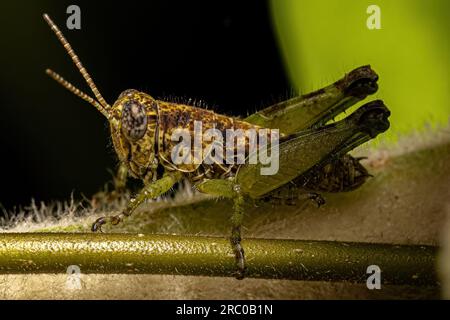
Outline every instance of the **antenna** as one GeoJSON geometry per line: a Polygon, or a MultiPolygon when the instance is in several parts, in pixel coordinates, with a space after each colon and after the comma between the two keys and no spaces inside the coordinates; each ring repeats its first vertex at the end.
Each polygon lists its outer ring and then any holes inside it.
{"type": "MultiPolygon", "coordinates": [[[[111,107],[105,100],[100,93],[89,74],[82,64],[80,60],[62,33],[56,25],[46,13],[42,16],[54,32],[58,39],[64,47],[70,57],[82,75],[97,99],[100,104],[104,109],[108,109],[111,107]]],[[[92,104],[93,103],[85,99],[87,97],[91,98],[77,89],[58,75],[50,70],[50,72],[46,72],[53,78],[72,92],[92,104]],[[75,90],[75,89],[78,90],[78,95],[75,90]]],[[[105,110],[101,113],[107,112],[105,110]]]]}
{"type": "Polygon", "coordinates": [[[110,115],[107,110],[94,99],[74,86],[57,73],[50,69],[46,69],[46,74],[48,75],[68,90],[79,97],[91,104],[107,118],[109,119],[110,115]]]}

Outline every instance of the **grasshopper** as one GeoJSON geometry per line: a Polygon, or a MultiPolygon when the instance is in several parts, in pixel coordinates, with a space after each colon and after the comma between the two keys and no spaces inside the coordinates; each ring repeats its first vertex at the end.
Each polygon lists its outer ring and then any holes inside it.
{"type": "Polygon", "coordinates": [[[108,104],[100,93],[91,77],[61,32],[48,15],[44,13],[44,18],[54,32],[92,91],[95,99],[75,87],[49,68],[45,72],[69,91],[91,104],[108,120],[113,144],[120,163],[115,185],[123,187],[128,176],[143,180],[143,186],[141,191],[131,198],[123,211],[116,215],[97,219],[92,226],[92,232],[101,231],[101,227],[106,224],[116,225],[132,214],[138,206],[147,200],[156,198],[167,192],[179,181],[187,178],[199,192],[232,199],[233,204],[230,241],[235,258],[237,279],[243,279],[246,267],[244,250],[241,244],[241,230],[246,199],[268,200],[278,198],[294,199],[305,193],[320,206],[324,201],[319,192],[343,192],[355,189],[362,185],[370,175],[360,162],[361,158],[353,158],[348,152],[388,129],[390,112],[380,99],[367,103],[342,120],[326,124],[351,106],[377,91],[378,75],[368,66],[359,67],[332,84],[317,91],[281,102],[241,119],[225,116],[212,111],[188,105],[157,100],[146,93],[131,89],[123,91],[113,105],[108,104]],[[279,171],[273,175],[260,175],[261,164],[222,164],[176,165],[170,160],[171,135],[176,128],[186,128],[192,131],[194,121],[202,121],[207,128],[215,127],[220,130],[231,129],[260,129],[275,128],[280,130],[279,159],[279,171]]]}

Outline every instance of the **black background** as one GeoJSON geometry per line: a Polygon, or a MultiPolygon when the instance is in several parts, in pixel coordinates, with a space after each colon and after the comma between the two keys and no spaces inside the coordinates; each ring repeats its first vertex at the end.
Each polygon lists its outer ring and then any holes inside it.
{"type": "Polygon", "coordinates": [[[112,104],[122,90],[132,88],[144,91],[157,98],[180,97],[203,100],[216,111],[230,115],[246,115],[285,96],[289,88],[281,57],[273,31],[268,4],[264,1],[117,1],[15,1],[1,4],[0,36],[2,49],[0,53],[1,73],[0,77],[1,111],[0,121],[1,179],[0,203],[9,210],[16,205],[28,205],[32,197],[38,200],[67,199],[72,191],[79,198],[81,193],[90,196],[112,178],[108,170],[116,167],[116,159],[109,138],[105,120],[93,107],[74,96],[45,75],[44,69],[50,67],[82,90],[91,94],[82,77],[42,18],[42,13],[47,12],[60,27],[90,73],[106,100],[112,104]],[[66,7],[75,3],[81,7],[81,30],[66,30],[66,7]]]}
{"type": "Polygon", "coordinates": [[[286,301],[274,300],[256,300],[248,301],[244,300],[224,301],[219,300],[173,301],[162,300],[154,301],[74,301],[66,300],[64,301],[1,301],[0,304],[3,310],[10,308],[11,312],[18,317],[23,316],[34,315],[38,312],[46,314],[46,318],[53,319],[59,319],[61,314],[70,310],[71,314],[78,317],[84,317],[88,314],[100,314],[104,317],[115,319],[131,318],[155,315],[160,315],[166,319],[201,319],[202,316],[176,316],[177,307],[185,305],[193,307],[198,306],[209,307],[220,310],[221,305],[273,305],[273,315],[209,315],[207,319],[287,319],[295,317],[299,318],[303,316],[312,314],[320,318],[334,318],[338,315],[350,319],[378,319],[388,313],[400,318],[417,317],[425,318],[430,314],[430,310],[437,312],[448,310],[449,301],[367,301],[339,300],[317,301],[309,300],[305,301],[293,300],[286,301]]]}

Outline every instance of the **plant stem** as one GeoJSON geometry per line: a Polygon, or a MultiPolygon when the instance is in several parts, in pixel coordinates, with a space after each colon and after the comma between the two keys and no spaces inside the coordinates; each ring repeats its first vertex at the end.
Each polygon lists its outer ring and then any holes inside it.
{"type": "MultiPolygon", "coordinates": [[[[66,273],[68,265],[78,265],[83,273],[124,273],[137,274],[141,273],[216,276],[231,276],[235,270],[234,257],[228,239],[212,237],[161,235],[73,233],[2,233],[0,237],[0,273],[66,273]]],[[[436,274],[434,269],[437,247],[319,241],[246,239],[241,242],[246,250],[247,264],[247,277],[304,280],[365,282],[369,275],[365,272],[369,265],[376,264],[382,269],[382,284],[437,285],[436,274]]]]}

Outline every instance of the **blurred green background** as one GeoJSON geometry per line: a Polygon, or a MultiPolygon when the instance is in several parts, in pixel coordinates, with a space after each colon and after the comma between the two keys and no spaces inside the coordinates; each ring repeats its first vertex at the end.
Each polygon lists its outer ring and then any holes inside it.
{"type": "Polygon", "coordinates": [[[450,1],[446,0],[314,0],[271,0],[272,16],[287,70],[294,86],[302,94],[318,88],[341,77],[344,73],[361,65],[370,64],[380,76],[380,89],[372,99],[379,98],[384,100],[392,112],[390,130],[382,136],[391,140],[400,134],[410,132],[414,129],[447,125],[450,113],[450,90],[449,72],[450,50],[449,45],[450,15],[450,1]],[[365,24],[370,15],[366,12],[369,5],[378,5],[381,11],[381,29],[369,30],[365,24]]]}

